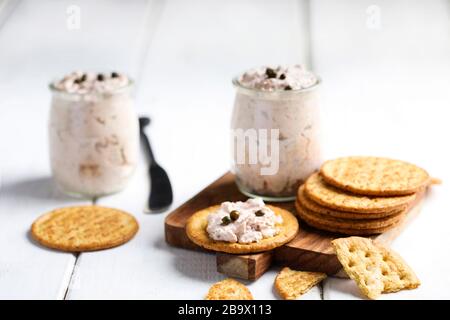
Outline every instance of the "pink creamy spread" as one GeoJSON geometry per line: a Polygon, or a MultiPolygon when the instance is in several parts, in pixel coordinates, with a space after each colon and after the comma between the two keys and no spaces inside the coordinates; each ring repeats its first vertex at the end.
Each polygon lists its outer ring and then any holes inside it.
{"type": "Polygon", "coordinates": [[[207,230],[209,237],[215,240],[236,243],[248,243],[257,242],[265,238],[269,238],[278,234],[279,230],[277,226],[283,222],[282,217],[275,214],[270,208],[266,207],[262,199],[256,198],[254,199],[249,199],[245,202],[226,202],[222,203],[220,208],[217,212],[211,213],[208,217],[208,223],[207,230]]]}
{"type": "Polygon", "coordinates": [[[61,79],[58,80],[53,83],[53,87],[61,91],[69,93],[85,94],[94,93],[110,93],[127,86],[131,83],[129,79],[125,74],[115,72],[107,73],[99,73],[75,71],[68,74],[61,79]]]}
{"type": "Polygon", "coordinates": [[[264,66],[248,70],[239,77],[239,83],[246,88],[255,89],[266,91],[291,90],[307,89],[317,84],[318,80],[314,74],[301,65],[294,65],[290,66],[264,66]]]}

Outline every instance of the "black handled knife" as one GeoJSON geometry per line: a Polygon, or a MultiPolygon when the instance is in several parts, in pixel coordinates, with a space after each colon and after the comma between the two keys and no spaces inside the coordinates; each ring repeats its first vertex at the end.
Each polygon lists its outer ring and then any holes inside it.
{"type": "Polygon", "coordinates": [[[147,155],[149,164],[150,192],[148,203],[149,210],[154,213],[165,211],[171,204],[173,200],[173,192],[169,178],[166,172],[156,161],[148,138],[145,133],[145,129],[150,123],[150,118],[146,117],[139,117],[140,135],[146,155],[147,155]]]}

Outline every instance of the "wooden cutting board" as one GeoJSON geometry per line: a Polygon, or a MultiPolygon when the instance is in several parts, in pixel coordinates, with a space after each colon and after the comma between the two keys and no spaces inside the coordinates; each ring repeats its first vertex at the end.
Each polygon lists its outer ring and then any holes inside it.
{"type": "MultiPolygon", "coordinates": [[[[239,255],[217,253],[217,270],[229,276],[252,280],[257,279],[274,263],[305,271],[315,271],[327,273],[328,275],[345,276],[341,271],[341,266],[331,246],[331,240],[342,237],[342,235],[317,230],[310,227],[300,221],[300,229],[298,235],[289,243],[272,251],[255,254],[239,255]]],[[[221,177],[168,215],[165,220],[165,234],[166,242],[173,246],[193,250],[204,250],[190,241],[185,232],[185,224],[189,217],[198,210],[227,201],[244,201],[248,198],[241,194],[234,183],[234,177],[231,173],[227,173],[221,177]]],[[[382,234],[371,237],[378,241],[388,244],[396,238],[400,233],[419,212],[424,197],[421,196],[400,225],[382,234]]],[[[273,204],[295,213],[294,201],[284,203],[275,203],[273,204]]]]}

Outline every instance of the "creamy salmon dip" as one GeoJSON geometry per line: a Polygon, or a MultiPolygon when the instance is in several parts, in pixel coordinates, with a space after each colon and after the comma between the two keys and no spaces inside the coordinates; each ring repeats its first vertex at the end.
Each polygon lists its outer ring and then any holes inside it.
{"type": "Polygon", "coordinates": [[[107,73],[96,73],[75,71],[54,82],[51,86],[53,95],[49,123],[49,137],[51,166],[54,178],[59,188],[68,194],[82,196],[99,196],[120,191],[124,188],[131,177],[138,162],[139,148],[139,131],[138,120],[134,110],[134,100],[131,94],[131,80],[125,75],[117,72],[107,73]]]}
{"type": "Polygon", "coordinates": [[[290,90],[300,90],[309,88],[317,84],[318,80],[314,73],[308,70],[303,66],[296,64],[298,65],[286,66],[264,66],[251,69],[243,73],[239,78],[239,83],[247,88],[265,91],[290,90]]]}
{"type": "Polygon", "coordinates": [[[265,66],[247,71],[235,79],[236,95],[231,126],[232,136],[233,168],[239,189],[246,195],[257,196],[272,200],[294,200],[299,187],[313,172],[319,168],[322,162],[320,137],[319,101],[317,87],[320,79],[301,65],[293,66],[265,66]],[[248,138],[240,138],[243,142],[239,143],[239,131],[248,134],[248,138]],[[270,132],[278,133],[273,138],[269,136],[270,132]],[[266,137],[262,134],[265,129],[267,133],[266,137]],[[239,154],[246,155],[240,158],[239,154]],[[253,151],[258,148],[258,153],[253,151]]]}
{"type": "Polygon", "coordinates": [[[263,239],[276,236],[279,232],[278,226],[283,222],[282,217],[275,214],[270,208],[265,205],[264,201],[259,197],[254,199],[249,199],[245,202],[226,202],[222,203],[218,211],[211,213],[208,217],[207,231],[210,238],[214,240],[235,243],[247,243],[258,242],[263,239]]]}

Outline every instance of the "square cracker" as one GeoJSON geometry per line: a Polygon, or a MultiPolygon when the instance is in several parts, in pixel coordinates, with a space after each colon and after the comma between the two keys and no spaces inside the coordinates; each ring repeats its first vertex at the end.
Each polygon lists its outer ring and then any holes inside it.
{"type": "Polygon", "coordinates": [[[417,288],[421,283],[413,271],[399,255],[393,251],[367,238],[357,237],[349,237],[345,238],[335,239],[332,244],[335,249],[337,256],[343,266],[345,271],[351,279],[355,280],[362,293],[371,299],[375,299],[382,293],[396,292],[405,289],[412,289],[417,288]]]}
{"type": "Polygon", "coordinates": [[[277,276],[275,280],[275,287],[280,296],[284,299],[289,300],[294,300],[308,291],[314,286],[326,278],[326,274],[317,272],[308,272],[291,270],[289,267],[284,267],[277,276]]]}

